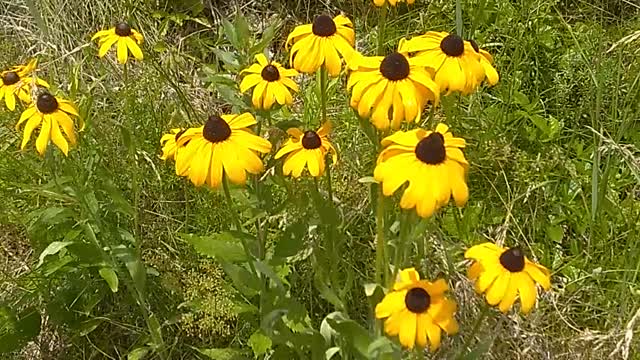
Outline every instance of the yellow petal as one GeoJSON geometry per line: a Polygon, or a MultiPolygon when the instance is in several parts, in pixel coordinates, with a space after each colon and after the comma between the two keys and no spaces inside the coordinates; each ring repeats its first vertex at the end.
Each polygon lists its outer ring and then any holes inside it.
{"type": "Polygon", "coordinates": [[[130,37],[128,37],[124,38],[128,48],[133,56],[138,60],[143,60],[144,57],[142,52],[138,44],[130,37]]]}
{"type": "Polygon", "coordinates": [[[525,266],[524,271],[529,274],[533,280],[541,285],[544,289],[548,291],[551,287],[551,281],[549,271],[544,267],[540,265],[533,263],[528,260],[525,260],[525,266]]]}
{"type": "Polygon", "coordinates": [[[408,310],[403,311],[404,319],[400,329],[399,338],[400,343],[405,347],[409,349],[413,349],[415,343],[416,337],[417,318],[416,315],[408,310]]]}
{"type": "Polygon", "coordinates": [[[36,140],[36,148],[39,154],[43,156],[46,151],[48,143],[50,138],[51,126],[51,115],[44,115],[38,138],[36,140]]]}
{"type": "Polygon", "coordinates": [[[107,38],[105,38],[104,42],[101,44],[98,52],[98,56],[101,58],[105,56],[109,49],[118,41],[119,37],[115,35],[107,38]]]}
{"type": "Polygon", "coordinates": [[[61,132],[58,124],[55,119],[55,116],[52,116],[51,123],[51,140],[67,157],[69,149],[69,144],[63,136],[61,132]]]}
{"type": "Polygon", "coordinates": [[[402,291],[392,291],[385,295],[381,302],[376,305],[375,312],[375,316],[379,319],[388,317],[395,313],[404,309],[405,307],[405,298],[407,290],[402,291]]]}
{"type": "Polygon", "coordinates": [[[521,272],[514,275],[515,279],[518,285],[518,290],[521,302],[521,309],[522,313],[527,314],[532,310],[535,304],[536,300],[537,293],[536,289],[535,284],[528,274],[524,272],[521,272]]]}
{"type": "Polygon", "coordinates": [[[126,38],[124,38],[120,37],[117,42],[117,59],[120,64],[125,64],[127,60],[128,57],[127,46],[126,38]]]}
{"type": "Polygon", "coordinates": [[[499,275],[493,283],[489,288],[486,294],[486,298],[488,303],[493,306],[498,304],[504,296],[506,292],[511,279],[511,273],[507,271],[499,275]]]}

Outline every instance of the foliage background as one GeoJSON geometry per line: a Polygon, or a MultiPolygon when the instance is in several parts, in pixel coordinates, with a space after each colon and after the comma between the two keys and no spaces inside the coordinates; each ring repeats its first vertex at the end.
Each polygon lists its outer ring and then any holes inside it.
{"type": "MultiPolygon", "coordinates": [[[[124,358],[145,341],[146,325],[131,296],[122,291],[114,294],[90,266],[78,265],[75,271],[53,279],[36,270],[39,256],[49,243],[63,239],[75,225],[67,209],[77,205],[69,194],[51,194],[56,182],[68,183],[99,209],[109,229],[130,229],[147,269],[146,296],[161,327],[169,359],[207,358],[198,348],[248,348],[247,340],[259,324],[238,307],[237,294],[217,262],[200,256],[179,234],[206,234],[222,230],[231,220],[220,194],[192,187],[158,159],[160,135],[170,128],[185,124],[191,113],[207,114],[237,101],[219,75],[251,60],[239,52],[237,65],[227,57],[234,48],[221,26],[222,21],[243,13],[254,33],[261,34],[274,22],[280,27],[267,50],[284,61],[283,40],[295,24],[309,22],[318,12],[346,12],[355,22],[359,50],[371,53],[375,44],[377,15],[369,1],[162,1],[0,0],[0,64],[2,68],[38,54],[43,76],[80,104],[89,125],[81,137],[82,158],[74,151],[78,168],[66,166],[50,171],[57,160],[18,150],[20,135],[13,129],[17,114],[0,111],[0,227],[0,316],[9,306],[27,319],[34,308],[43,313],[40,334],[24,349],[10,355],[18,359],[124,358]],[[131,67],[132,88],[122,89],[121,71],[110,62],[97,60],[89,35],[125,17],[146,35],[145,62],[131,67]],[[138,175],[139,189],[131,186],[138,175]]],[[[640,29],[640,5],[631,1],[463,0],[464,30],[493,54],[502,79],[496,87],[458,101],[459,117],[453,131],[469,141],[466,153],[472,165],[469,179],[471,198],[459,227],[450,208],[438,215],[416,241],[422,272],[433,277],[447,273],[460,307],[461,334],[449,339],[449,351],[433,355],[444,358],[471,351],[467,357],[596,359],[622,357],[625,347],[638,359],[640,316],[640,221],[640,131],[640,54],[638,41],[611,49],[621,38],[640,29]],[[466,279],[450,270],[463,270],[461,248],[486,240],[518,244],[553,271],[554,291],[544,295],[531,316],[488,317],[478,328],[471,328],[483,300],[474,295],[466,279]]],[[[353,269],[349,317],[365,322],[371,312],[363,287],[373,274],[373,218],[367,203],[368,187],[357,180],[370,175],[373,160],[339,80],[335,85],[329,113],[336,125],[334,138],[342,158],[334,172],[336,195],[347,211],[342,261],[353,269]]],[[[416,1],[415,7],[400,6],[387,25],[387,48],[392,49],[399,38],[432,29],[454,29],[454,1],[416,1]]],[[[281,268],[295,297],[304,303],[316,328],[333,307],[317,294],[309,262],[302,254],[281,268]]],[[[268,221],[284,227],[300,214],[284,213],[268,221]]],[[[301,117],[315,116],[308,106],[301,117]]],[[[301,94],[306,103],[311,94],[301,94]]],[[[233,194],[241,202],[241,191],[233,194]]]]}

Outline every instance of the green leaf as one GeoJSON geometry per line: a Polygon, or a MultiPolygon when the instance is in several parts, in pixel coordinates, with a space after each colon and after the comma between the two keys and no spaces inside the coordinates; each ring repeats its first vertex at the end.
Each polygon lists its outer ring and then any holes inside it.
{"type": "Polygon", "coordinates": [[[224,232],[207,236],[198,236],[191,234],[181,234],[180,237],[192,245],[199,254],[213,258],[230,262],[242,262],[247,260],[247,259],[244,249],[240,240],[230,232],[224,232]]]}
{"type": "Polygon", "coordinates": [[[164,345],[164,341],[162,335],[161,326],[155,314],[151,314],[147,320],[147,325],[150,331],[151,337],[156,349],[160,348],[164,345]]]}
{"type": "Polygon", "coordinates": [[[274,38],[277,31],[281,26],[281,21],[277,20],[274,22],[265,29],[259,42],[258,42],[250,48],[249,55],[251,56],[264,51],[264,50],[274,38]]]}
{"type": "Polygon", "coordinates": [[[41,325],[41,317],[39,312],[32,308],[27,309],[16,316],[14,311],[7,307],[2,307],[0,310],[0,353],[8,353],[19,349],[34,338],[40,333],[41,325]]]}
{"type": "Polygon", "coordinates": [[[234,29],[239,41],[243,48],[237,50],[243,50],[249,43],[249,39],[251,36],[249,26],[243,14],[238,11],[234,23],[234,29]]]}
{"type": "Polygon", "coordinates": [[[254,263],[256,270],[267,276],[267,277],[273,281],[280,291],[285,292],[285,289],[283,284],[281,280],[271,267],[265,263],[261,261],[255,261],[254,263]]]}
{"type": "Polygon", "coordinates": [[[141,347],[133,350],[127,355],[127,360],[142,360],[147,354],[150,350],[148,347],[141,347]]]}
{"type": "Polygon", "coordinates": [[[339,321],[332,319],[327,319],[327,321],[332,328],[338,333],[363,356],[367,356],[369,347],[372,342],[369,332],[359,324],[352,320],[345,320],[339,321]]]}
{"type": "Polygon", "coordinates": [[[332,347],[328,349],[327,349],[325,353],[325,359],[328,360],[332,359],[334,355],[335,355],[340,352],[340,348],[338,347],[332,347]]]}
{"type": "Polygon", "coordinates": [[[262,355],[266,354],[268,350],[270,350],[272,346],[272,341],[270,338],[263,334],[261,330],[258,330],[252,334],[248,341],[249,346],[252,348],[255,357],[257,358],[262,355]]]}
{"type": "Polygon", "coordinates": [[[247,360],[251,359],[247,356],[247,353],[243,351],[238,349],[228,348],[212,348],[210,349],[195,349],[200,353],[214,360],[247,360]]]}
{"type": "Polygon", "coordinates": [[[61,251],[63,249],[72,244],[74,243],[66,241],[64,242],[55,241],[55,242],[50,243],[44,251],[40,254],[38,263],[36,267],[40,267],[43,263],[46,256],[50,255],[54,255],[61,251]]]}
{"type": "Polygon", "coordinates": [[[564,233],[563,229],[561,225],[557,224],[558,225],[548,225],[546,228],[546,232],[548,237],[554,242],[558,243],[562,241],[564,234],[564,233]]]}
{"type": "Polygon", "coordinates": [[[234,285],[234,287],[244,295],[248,297],[251,297],[255,295],[259,292],[261,288],[260,281],[256,276],[245,268],[241,266],[237,265],[224,261],[222,261],[222,266],[225,272],[231,279],[234,285]]]}
{"type": "Polygon", "coordinates": [[[79,330],[79,335],[81,336],[85,336],[94,331],[103,321],[102,319],[91,319],[81,323],[79,330]]]}
{"type": "Polygon", "coordinates": [[[118,278],[116,272],[111,268],[104,267],[99,270],[99,273],[104,280],[106,281],[110,288],[113,293],[116,293],[118,290],[118,278]]]}
{"type": "Polygon", "coordinates": [[[306,224],[302,222],[297,222],[287,227],[287,228],[279,239],[275,247],[274,254],[275,257],[283,258],[292,256],[298,253],[304,246],[304,240],[307,230],[306,224]]]}
{"type": "Polygon", "coordinates": [[[240,49],[241,47],[234,25],[226,19],[222,17],[222,22],[223,30],[227,39],[236,49],[240,49]]]}

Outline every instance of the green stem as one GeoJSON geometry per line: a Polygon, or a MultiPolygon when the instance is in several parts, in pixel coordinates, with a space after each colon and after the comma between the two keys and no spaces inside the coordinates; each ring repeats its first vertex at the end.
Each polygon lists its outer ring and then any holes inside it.
{"type": "Polygon", "coordinates": [[[381,185],[378,185],[376,213],[376,280],[382,284],[386,285],[388,276],[387,273],[387,259],[385,237],[385,226],[384,219],[385,215],[384,202],[384,197],[381,185]]]}
{"type": "MultiPolygon", "coordinates": [[[[236,231],[242,231],[242,226],[239,217],[239,213],[236,211],[232,197],[231,198],[228,182],[227,175],[223,173],[222,183],[225,196],[227,202],[231,213],[234,226],[236,231]]],[[[250,250],[245,237],[243,236],[239,236],[241,240],[243,248],[247,257],[247,261],[251,270],[254,275],[258,276],[258,274],[256,271],[253,259],[253,255],[250,250]]]]}
{"type": "Polygon", "coordinates": [[[456,0],[456,6],[455,10],[456,20],[456,32],[458,36],[462,37],[463,35],[463,26],[462,17],[461,0],[456,0]]]}
{"type": "Polygon", "coordinates": [[[379,57],[385,55],[384,46],[384,42],[385,38],[384,33],[385,33],[387,13],[388,11],[386,3],[380,10],[379,14],[378,29],[377,49],[376,52],[379,57]]]}
{"type": "Polygon", "coordinates": [[[409,219],[409,213],[401,210],[400,217],[400,230],[399,237],[395,251],[394,256],[393,264],[394,268],[393,275],[391,278],[392,283],[396,279],[400,268],[402,267],[404,260],[400,257],[404,257],[404,250],[406,246],[406,239],[408,231],[409,219]]]}

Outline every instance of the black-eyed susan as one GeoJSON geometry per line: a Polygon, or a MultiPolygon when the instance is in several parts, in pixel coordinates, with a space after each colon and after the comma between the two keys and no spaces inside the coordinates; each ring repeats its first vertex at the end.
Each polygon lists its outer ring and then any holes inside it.
{"type": "Polygon", "coordinates": [[[177,142],[181,135],[185,133],[186,129],[179,128],[171,129],[170,133],[164,134],[161,138],[160,142],[162,147],[162,154],[160,158],[163,160],[170,160],[175,159],[175,156],[178,149],[177,142]]]}
{"type": "MultiPolygon", "coordinates": [[[[497,71],[493,65],[493,58],[491,54],[485,50],[480,48],[477,43],[473,40],[468,40],[474,50],[481,55],[479,58],[481,64],[484,70],[484,74],[487,82],[491,87],[498,83],[499,79],[499,75],[497,71]]],[[[485,78],[480,78],[477,82],[481,82],[485,80],[485,78]]],[[[468,89],[470,93],[474,89],[469,89],[468,89]]]]}
{"type": "Polygon", "coordinates": [[[291,78],[300,74],[294,69],[286,69],[277,62],[269,61],[262,53],[255,56],[256,63],[241,72],[241,74],[247,74],[240,83],[240,90],[242,94],[253,87],[252,101],[254,108],[268,110],[273,106],[276,102],[281,105],[292,105],[293,99],[290,90],[296,92],[299,90],[298,86],[291,78]]]}
{"type": "Polygon", "coordinates": [[[331,125],[328,121],[317,131],[309,130],[305,132],[297,128],[292,128],[287,131],[290,136],[290,138],[276,154],[274,158],[278,159],[287,154],[287,156],[284,161],[283,170],[284,175],[290,175],[296,178],[300,177],[304,169],[307,168],[312,177],[316,177],[323,176],[325,169],[325,158],[327,153],[331,153],[333,163],[337,162],[337,152],[327,138],[331,130],[331,125]]]}
{"type": "Polygon", "coordinates": [[[28,143],[34,130],[40,126],[39,134],[36,140],[36,149],[41,156],[44,155],[50,140],[66,155],[68,155],[69,143],[75,146],[76,140],[73,117],[79,117],[78,110],[74,104],[62,98],[54,96],[47,92],[41,92],[37,97],[36,101],[27,108],[22,114],[16,126],[16,130],[25,122],[21,149],[24,149],[28,143]]]}
{"type": "Polygon", "coordinates": [[[119,63],[124,64],[127,62],[129,52],[138,60],[143,60],[143,54],[140,46],[145,38],[137,31],[131,28],[130,25],[124,22],[120,22],[114,27],[110,29],[97,32],[92,38],[92,42],[97,39],[100,47],[98,54],[100,58],[104,57],[111,47],[116,43],[117,49],[117,59],[119,63]]]}
{"type": "Polygon", "coordinates": [[[526,258],[522,250],[518,247],[510,248],[503,248],[488,242],[469,248],[465,253],[465,258],[474,260],[468,271],[469,278],[475,282],[475,290],[479,293],[485,293],[487,302],[493,306],[497,305],[502,312],[506,313],[513,305],[518,295],[520,299],[522,313],[527,314],[535,307],[537,295],[536,283],[540,284],[544,290],[549,290],[551,286],[550,273],[544,266],[532,262],[526,258]]]}
{"type": "Polygon", "coordinates": [[[32,74],[36,70],[37,64],[37,59],[32,59],[25,65],[19,65],[0,73],[0,101],[4,98],[6,107],[11,111],[15,110],[17,99],[26,104],[31,104],[31,92],[34,87],[38,86],[45,87],[49,87],[48,83],[32,74]]]}
{"type": "Polygon", "coordinates": [[[454,137],[448,130],[448,126],[444,124],[438,124],[435,131],[429,131],[422,129],[417,129],[409,131],[399,131],[383,139],[382,144],[384,149],[379,155],[374,173],[374,178],[381,183],[384,196],[390,196],[405,183],[409,183],[400,200],[400,208],[409,209],[415,208],[420,217],[430,217],[434,211],[447,204],[452,196],[457,206],[464,206],[468,199],[468,188],[466,182],[466,175],[468,164],[461,149],[465,147],[465,139],[454,137]]]}
{"type": "Polygon", "coordinates": [[[341,57],[350,65],[357,54],[354,49],[355,35],[352,22],[345,16],[339,15],[332,19],[329,15],[324,14],[316,17],[312,24],[299,25],[289,34],[286,44],[287,48],[292,45],[290,52],[290,63],[295,70],[305,73],[315,73],[321,66],[325,66],[330,76],[335,77],[341,72],[341,57]]]}
{"type": "Polygon", "coordinates": [[[373,0],[374,4],[379,7],[381,7],[385,5],[385,3],[387,3],[391,6],[395,6],[398,4],[396,3],[405,2],[409,5],[413,4],[416,1],[414,0],[373,0]]]}
{"type": "Polygon", "coordinates": [[[364,118],[370,117],[375,127],[382,130],[390,128],[396,129],[400,127],[402,121],[419,121],[424,107],[428,100],[437,103],[440,91],[437,85],[432,78],[432,73],[415,59],[395,51],[385,57],[360,57],[357,62],[357,69],[350,74],[347,87],[352,93],[350,104],[353,108],[358,110],[359,115],[364,118]]]}
{"type": "Polygon", "coordinates": [[[435,70],[434,80],[443,92],[450,93],[456,91],[466,94],[476,89],[479,84],[478,79],[485,79],[484,69],[480,62],[481,55],[475,51],[470,43],[465,41],[458,35],[445,32],[430,31],[422,35],[407,40],[402,38],[399,45],[399,51],[413,54],[420,59],[422,64],[435,70]]]}
{"type": "Polygon", "coordinates": [[[386,318],[384,325],[385,332],[390,336],[398,336],[401,344],[411,350],[416,344],[423,349],[428,344],[431,351],[437,350],[440,346],[442,329],[450,336],[458,332],[458,324],[454,316],[457,306],[453,300],[448,299],[444,295],[449,287],[443,279],[432,282],[421,280],[417,271],[413,267],[401,271],[393,288],[375,308],[375,314],[378,319],[386,318]]]}
{"type": "Polygon", "coordinates": [[[179,175],[188,176],[194,185],[199,186],[206,184],[213,188],[220,187],[224,173],[233,184],[244,184],[246,180],[246,173],[257,174],[263,171],[264,167],[258,153],[268,153],[271,149],[271,143],[267,140],[254,134],[248,127],[256,124],[255,118],[250,113],[216,116],[210,116],[204,126],[188,129],[178,138],[176,144],[179,149],[176,154],[176,170],[179,175]]]}

